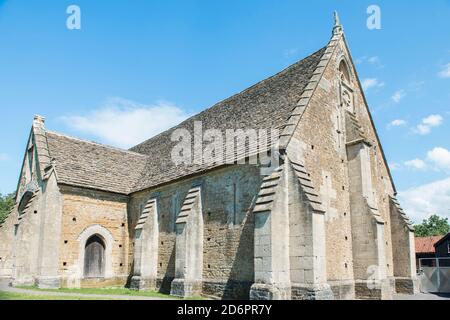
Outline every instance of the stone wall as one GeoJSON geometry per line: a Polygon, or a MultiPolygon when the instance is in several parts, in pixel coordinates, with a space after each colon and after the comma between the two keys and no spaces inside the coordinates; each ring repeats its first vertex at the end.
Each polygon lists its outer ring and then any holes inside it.
{"type": "Polygon", "coordinates": [[[250,287],[254,279],[253,254],[253,218],[251,212],[253,201],[257,194],[262,180],[259,169],[252,166],[235,166],[213,171],[198,177],[178,182],[152,190],[135,194],[130,201],[130,226],[135,226],[143,206],[150,198],[157,197],[158,201],[159,223],[158,288],[164,292],[169,292],[171,283],[174,277],[175,267],[175,222],[184,200],[188,192],[194,184],[200,184],[202,191],[202,204],[204,221],[203,268],[203,294],[226,298],[248,298],[250,287]]]}
{"type": "Polygon", "coordinates": [[[19,180],[16,203],[14,209],[8,217],[0,230],[0,276],[13,277],[15,285],[35,285],[44,286],[50,283],[54,286],[59,287],[59,279],[55,261],[58,256],[58,245],[54,245],[59,239],[60,215],[61,211],[59,190],[52,170],[48,167],[44,168],[42,159],[44,157],[37,146],[43,141],[42,131],[35,119],[32,130],[27,144],[27,148],[19,180]]]}
{"type": "Polygon", "coordinates": [[[129,252],[130,245],[127,212],[127,206],[128,198],[121,195],[116,195],[95,191],[79,189],[65,186],[61,188],[63,200],[63,212],[61,236],[59,240],[60,246],[59,268],[63,278],[63,286],[93,286],[92,280],[78,282],[83,276],[83,249],[85,238],[90,236],[82,234],[88,230],[102,230],[106,235],[100,234],[108,242],[106,247],[111,246],[111,269],[108,275],[108,267],[105,281],[96,282],[96,286],[116,284],[125,285],[132,268],[129,252]]]}
{"type": "Polygon", "coordinates": [[[12,249],[14,234],[14,213],[11,213],[6,220],[0,227],[0,278],[11,278],[13,270],[12,255],[13,254],[12,249]]]}
{"type": "MultiPolygon", "coordinates": [[[[353,281],[353,263],[351,237],[351,227],[348,174],[345,147],[337,132],[341,126],[337,121],[339,117],[339,80],[336,69],[336,53],[331,59],[330,65],[325,69],[324,74],[296,130],[288,148],[288,155],[292,160],[304,164],[310,174],[313,184],[318,189],[325,211],[326,229],[327,279],[332,285],[333,291],[337,292],[341,283],[348,281],[353,281]]],[[[348,297],[352,296],[351,290],[348,297]]]]}
{"type": "Polygon", "coordinates": [[[326,228],[327,276],[336,297],[345,298],[354,298],[354,290],[350,289],[354,276],[352,241],[349,174],[345,142],[345,114],[341,106],[341,76],[339,72],[340,62],[344,59],[348,64],[351,70],[351,80],[353,84],[354,94],[353,104],[355,113],[366,136],[373,146],[370,150],[370,161],[374,194],[372,196],[382,218],[386,223],[384,230],[387,275],[393,276],[392,244],[390,227],[389,206],[389,196],[395,194],[393,189],[386,165],[383,159],[380,145],[371,122],[369,114],[352,65],[350,55],[343,41],[339,40],[336,48],[313,96],[290,143],[288,150],[289,157],[304,164],[311,174],[311,178],[315,186],[320,188],[320,194],[326,213],[326,228]]]}
{"type": "MultiPolygon", "coordinates": [[[[377,298],[374,292],[365,292],[371,264],[379,268],[376,280],[386,280],[379,286],[392,286],[393,277],[406,278],[413,275],[415,269],[411,258],[413,235],[390,202],[395,192],[351,58],[344,41],[339,39],[333,52],[321,78],[315,75],[318,85],[290,141],[280,172],[280,183],[273,195],[273,209],[258,212],[256,220],[253,211],[263,180],[260,169],[250,165],[224,167],[128,196],[66,186],[58,186],[49,162],[36,163],[33,134],[30,139],[24,163],[35,169],[22,172],[19,185],[19,195],[28,189],[33,181],[40,182],[25,210],[15,209],[0,230],[0,276],[14,276],[16,284],[58,285],[60,275],[65,287],[80,287],[123,285],[130,283],[134,268],[136,226],[150,202],[154,203],[153,224],[146,229],[156,255],[143,255],[151,265],[156,289],[169,294],[173,283],[183,279],[184,266],[180,262],[180,237],[183,227],[177,218],[189,192],[198,187],[199,193],[191,213],[201,220],[202,232],[191,232],[199,220],[191,220],[189,232],[195,235],[194,245],[201,243],[196,249],[202,259],[190,259],[190,269],[195,269],[195,281],[200,280],[196,291],[208,296],[229,299],[248,299],[253,282],[255,297],[261,297],[268,292],[263,286],[279,282],[280,286],[271,289],[281,298],[318,298],[331,296],[330,287],[336,299],[352,299],[355,293],[377,298]],[[83,279],[84,250],[87,239],[97,233],[105,242],[106,257],[105,280],[83,279]],[[342,60],[348,67],[348,101],[343,99],[342,60]],[[270,266],[257,256],[270,245],[270,266]],[[321,210],[311,206],[309,197],[313,191],[321,210]],[[308,186],[302,185],[301,178],[308,180],[308,186]],[[397,247],[393,258],[393,241],[397,247]]],[[[38,142],[44,142],[41,131],[38,142]]],[[[140,269],[145,269],[145,260],[140,269]]]]}
{"type": "Polygon", "coordinates": [[[393,246],[394,268],[394,273],[396,289],[398,293],[414,294],[418,292],[418,279],[416,275],[417,266],[416,265],[416,256],[414,231],[412,223],[407,217],[396,198],[390,198],[391,227],[393,246]]]}

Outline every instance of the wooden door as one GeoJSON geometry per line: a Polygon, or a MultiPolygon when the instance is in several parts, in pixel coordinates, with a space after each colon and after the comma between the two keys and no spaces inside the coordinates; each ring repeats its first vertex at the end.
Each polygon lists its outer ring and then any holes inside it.
{"type": "Polygon", "coordinates": [[[105,246],[103,240],[98,236],[94,234],[86,243],[85,251],[84,268],[84,278],[103,278],[105,271],[105,246]]]}

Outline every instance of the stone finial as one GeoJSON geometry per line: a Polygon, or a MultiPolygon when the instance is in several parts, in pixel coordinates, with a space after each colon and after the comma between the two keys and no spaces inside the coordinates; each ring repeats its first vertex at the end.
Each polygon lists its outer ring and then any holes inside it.
{"type": "Polygon", "coordinates": [[[334,11],[334,19],[335,21],[333,29],[333,35],[339,35],[343,33],[343,26],[341,24],[339,16],[337,11],[334,11]]]}
{"type": "Polygon", "coordinates": [[[40,127],[44,127],[45,123],[45,117],[44,117],[40,115],[35,115],[34,118],[33,125],[36,126],[40,127]]]}

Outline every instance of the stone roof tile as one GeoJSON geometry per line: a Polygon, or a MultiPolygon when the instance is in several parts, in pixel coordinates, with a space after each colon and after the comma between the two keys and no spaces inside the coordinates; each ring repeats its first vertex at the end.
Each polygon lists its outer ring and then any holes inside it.
{"type": "Polygon", "coordinates": [[[146,163],[146,156],[128,151],[110,147],[95,143],[86,141],[51,132],[46,133],[50,155],[54,161],[55,168],[59,183],[64,184],[123,194],[129,194],[132,190],[133,186],[138,179],[146,163]]]}
{"type": "Polygon", "coordinates": [[[229,98],[194,116],[175,127],[130,149],[132,151],[148,155],[148,161],[141,177],[134,187],[135,191],[146,189],[161,184],[166,183],[171,180],[209,169],[213,166],[207,164],[201,165],[175,165],[171,159],[171,152],[176,143],[171,141],[171,135],[177,129],[185,129],[189,131],[193,138],[194,126],[195,121],[201,121],[203,130],[212,129],[218,129],[224,133],[228,129],[268,129],[283,129],[292,112],[296,108],[299,101],[326,49],[326,46],[320,50],[271,77],[262,81],[242,92],[229,98]]]}
{"type": "Polygon", "coordinates": [[[172,150],[176,143],[171,141],[171,136],[174,131],[181,128],[186,129],[193,135],[195,121],[202,121],[203,130],[212,129],[220,129],[224,134],[226,129],[267,129],[283,129],[299,101],[326,49],[325,47],[304,59],[296,63],[277,74],[239,93],[190,118],[177,126],[162,133],[132,148],[128,151],[70,137],[52,132],[46,133],[50,155],[54,162],[59,183],[76,186],[123,194],[128,194],[162,184],[210,169],[218,166],[217,164],[187,165],[176,165],[171,159],[172,150]]]}

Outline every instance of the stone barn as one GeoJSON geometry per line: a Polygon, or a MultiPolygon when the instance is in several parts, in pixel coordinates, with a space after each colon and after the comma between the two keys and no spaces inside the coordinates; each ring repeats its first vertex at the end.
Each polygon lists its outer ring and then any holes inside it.
{"type": "Polygon", "coordinates": [[[17,189],[16,205],[0,229],[0,276],[12,279],[14,285],[37,285],[42,288],[76,287],[127,286],[137,290],[155,290],[183,297],[200,295],[224,299],[388,299],[396,292],[412,293],[416,291],[414,237],[412,225],[396,200],[396,191],[339,19],[336,19],[331,40],[321,49],[277,74],[215,105],[175,127],[128,150],[123,150],[70,137],[47,130],[42,116],[35,116],[27,144],[17,189]],[[205,149],[215,156],[224,142],[216,136],[226,131],[247,132],[253,130],[279,132],[278,138],[258,139],[257,148],[249,138],[242,149],[227,151],[227,161],[208,161],[196,155],[203,150],[195,145],[203,130],[214,130],[216,137],[205,149]],[[192,163],[174,161],[174,153],[180,142],[173,137],[180,130],[195,137],[184,146],[194,146],[193,152],[184,151],[175,154],[195,159],[192,163]],[[269,161],[249,161],[264,154],[269,161]]]}

